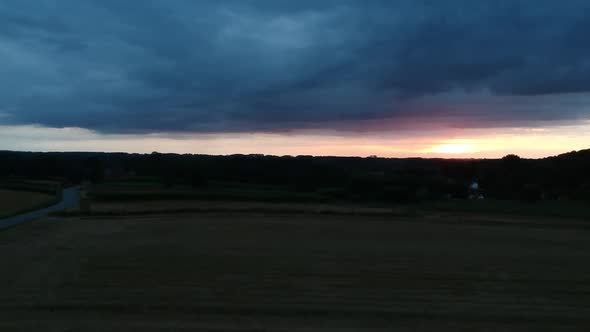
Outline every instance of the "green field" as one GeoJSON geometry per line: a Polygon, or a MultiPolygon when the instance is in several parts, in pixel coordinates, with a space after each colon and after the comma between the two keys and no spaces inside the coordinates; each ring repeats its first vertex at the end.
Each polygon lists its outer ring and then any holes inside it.
{"type": "MultiPolygon", "coordinates": [[[[186,185],[167,186],[148,177],[149,180],[108,182],[93,186],[90,196],[96,206],[101,207],[94,212],[100,212],[103,207],[108,206],[110,211],[123,211],[148,212],[154,210],[153,206],[158,206],[157,211],[161,212],[166,210],[164,206],[170,206],[169,212],[186,211],[214,202],[226,202],[229,210],[236,203],[303,204],[310,206],[330,206],[329,210],[343,210],[341,208],[358,207],[359,212],[367,208],[380,210],[379,215],[393,210],[394,214],[415,215],[426,215],[434,213],[455,213],[497,216],[573,218],[590,220],[590,204],[585,202],[549,200],[532,202],[513,200],[483,200],[451,199],[427,200],[416,203],[407,203],[380,201],[357,201],[344,198],[339,188],[324,188],[308,192],[299,192],[290,187],[226,182],[213,182],[206,186],[196,188],[186,185]]],[[[295,206],[296,210],[301,210],[300,206],[295,206]]]]}
{"type": "Polygon", "coordinates": [[[193,188],[189,186],[165,186],[158,182],[127,182],[109,182],[94,186],[90,194],[95,201],[110,202],[162,201],[193,200],[249,201],[282,202],[313,202],[323,201],[328,198],[316,192],[296,192],[280,186],[268,186],[220,182],[211,184],[202,188],[193,188]]]}

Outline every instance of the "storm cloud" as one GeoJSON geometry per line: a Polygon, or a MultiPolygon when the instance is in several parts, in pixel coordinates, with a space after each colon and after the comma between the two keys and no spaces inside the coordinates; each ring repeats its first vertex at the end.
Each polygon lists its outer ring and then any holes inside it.
{"type": "Polygon", "coordinates": [[[112,0],[3,0],[0,4],[0,124],[37,124],[50,127],[79,127],[109,133],[194,132],[278,132],[302,129],[368,130],[421,126],[460,126],[475,127],[518,126],[523,123],[573,121],[590,118],[590,44],[586,35],[590,28],[590,2],[581,0],[555,1],[466,1],[380,1],[194,0],[128,1],[112,0]]]}

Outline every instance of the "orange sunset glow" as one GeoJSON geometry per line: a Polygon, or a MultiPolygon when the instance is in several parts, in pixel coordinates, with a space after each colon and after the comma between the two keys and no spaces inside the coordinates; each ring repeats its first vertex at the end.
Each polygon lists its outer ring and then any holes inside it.
{"type": "Polygon", "coordinates": [[[466,144],[451,143],[448,143],[444,144],[438,145],[434,147],[429,151],[431,152],[443,154],[464,154],[469,152],[473,150],[473,146],[466,144]]]}
{"type": "Polygon", "coordinates": [[[258,133],[250,134],[236,134],[176,135],[163,134],[141,135],[106,135],[79,128],[68,128],[58,129],[35,126],[20,126],[2,127],[0,131],[0,149],[17,149],[33,151],[47,151],[58,145],[63,151],[119,151],[149,153],[153,151],[182,153],[223,155],[232,154],[244,154],[342,156],[419,157],[464,158],[497,158],[512,153],[531,158],[547,157],[569,151],[587,148],[590,141],[590,123],[584,123],[542,128],[457,129],[413,137],[414,133],[404,133],[398,136],[385,132],[380,132],[367,134],[345,135],[338,132],[320,133],[311,131],[289,134],[258,133]]]}

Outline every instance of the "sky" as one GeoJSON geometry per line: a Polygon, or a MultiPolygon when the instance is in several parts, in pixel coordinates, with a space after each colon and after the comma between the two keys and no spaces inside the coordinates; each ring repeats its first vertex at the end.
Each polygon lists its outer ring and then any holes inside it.
{"type": "Polygon", "coordinates": [[[36,151],[104,151],[202,153],[211,154],[258,153],[280,155],[336,155],[400,157],[499,157],[513,152],[525,157],[542,157],[590,147],[590,44],[586,35],[590,28],[590,2],[583,0],[444,0],[156,0],[134,1],[106,0],[2,0],[0,10],[0,149],[36,151]]]}

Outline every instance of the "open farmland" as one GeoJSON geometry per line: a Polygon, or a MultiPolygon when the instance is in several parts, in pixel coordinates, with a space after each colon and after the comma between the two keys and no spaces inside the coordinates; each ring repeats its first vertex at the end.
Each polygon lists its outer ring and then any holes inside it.
{"type": "Polygon", "coordinates": [[[50,205],[56,201],[56,196],[42,193],[22,191],[12,190],[0,189],[0,218],[13,215],[22,212],[41,208],[50,205]]]}
{"type": "Polygon", "coordinates": [[[562,224],[556,219],[554,225],[481,223],[475,219],[458,224],[451,220],[426,220],[411,218],[258,214],[203,213],[199,214],[96,218],[48,218],[0,232],[0,260],[2,264],[0,302],[0,330],[89,331],[146,331],[206,329],[218,331],[237,331],[294,330],[298,328],[394,328],[398,331],[475,331],[484,330],[587,331],[590,326],[590,231],[584,224],[562,224]]]}

